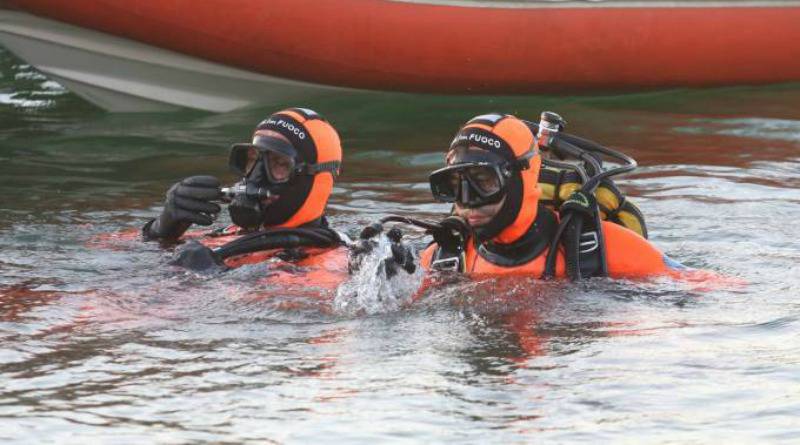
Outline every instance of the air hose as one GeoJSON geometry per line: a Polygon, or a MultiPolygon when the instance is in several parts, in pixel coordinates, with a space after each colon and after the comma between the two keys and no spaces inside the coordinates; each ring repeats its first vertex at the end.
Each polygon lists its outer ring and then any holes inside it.
{"type": "Polygon", "coordinates": [[[238,255],[258,252],[273,249],[289,249],[301,247],[332,247],[345,243],[336,232],[326,227],[320,228],[276,228],[264,230],[245,235],[217,248],[212,249],[196,241],[191,241],[178,251],[171,264],[197,271],[217,270],[225,267],[224,260],[238,255]]]}
{"type": "Polygon", "coordinates": [[[256,232],[243,236],[213,250],[214,254],[223,260],[234,256],[267,250],[281,248],[314,247],[331,247],[343,243],[335,231],[327,228],[276,228],[256,232]]]}

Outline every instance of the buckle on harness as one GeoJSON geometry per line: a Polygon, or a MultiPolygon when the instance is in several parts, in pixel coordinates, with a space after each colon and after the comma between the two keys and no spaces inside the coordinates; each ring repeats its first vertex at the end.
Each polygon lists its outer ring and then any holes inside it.
{"type": "Polygon", "coordinates": [[[431,263],[431,269],[438,271],[447,271],[452,272],[459,271],[460,267],[460,257],[450,257],[436,260],[431,263]]]}
{"type": "Polygon", "coordinates": [[[579,252],[583,254],[593,252],[599,248],[599,240],[597,231],[592,231],[590,232],[585,232],[580,234],[579,244],[580,248],[579,252]]]}

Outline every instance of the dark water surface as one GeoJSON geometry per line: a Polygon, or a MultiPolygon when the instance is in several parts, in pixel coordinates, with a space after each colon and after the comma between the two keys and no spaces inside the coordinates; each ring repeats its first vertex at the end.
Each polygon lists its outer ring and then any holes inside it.
{"type": "Polygon", "coordinates": [[[683,90],[605,97],[442,98],[380,94],[329,98],[218,115],[190,112],[116,116],[98,111],[0,50],[0,443],[267,443],[469,442],[474,443],[798,443],[800,439],[800,242],[800,86],[683,90]],[[238,270],[220,277],[199,277],[166,267],[169,256],[155,245],[104,236],[137,227],[159,211],[164,192],[174,181],[192,174],[212,174],[231,181],[225,165],[228,144],[246,139],[255,122],[284,105],[307,105],[326,115],[342,133],[346,164],[329,209],[335,225],[350,232],[384,214],[402,212],[421,217],[439,216],[448,208],[432,203],[425,181],[459,124],[474,115],[497,109],[533,118],[544,108],[564,114],[573,132],[624,149],[643,166],[619,183],[647,215],[652,240],[678,261],[742,279],[749,284],[712,289],[664,280],[641,283],[601,280],[576,285],[515,279],[449,285],[410,308],[367,301],[360,316],[328,306],[294,309],[250,298],[254,270],[238,270]]]}

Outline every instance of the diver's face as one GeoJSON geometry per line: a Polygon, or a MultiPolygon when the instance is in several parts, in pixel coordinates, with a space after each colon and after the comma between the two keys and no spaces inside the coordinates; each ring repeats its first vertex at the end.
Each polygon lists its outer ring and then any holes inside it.
{"type": "MultiPolygon", "coordinates": [[[[275,151],[265,151],[253,146],[249,146],[247,153],[247,157],[246,164],[243,169],[247,176],[251,176],[251,174],[258,161],[263,158],[265,163],[265,167],[271,180],[276,183],[282,183],[288,181],[294,167],[294,159],[290,157],[275,151]]],[[[263,130],[258,133],[262,136],[267,136],[279,139],[287,143],[291,143],[286,137],[276,131],[268,130],[263,130]]]]}
{"type": "Polygon", "coordinates": [[[294,165],[293,159],[287,156],[273,152],[267,152],[267,167],[273,180],[279,183],[288,181],[294,165]]]}
{"type": "Polygon", "coordinates": [[[471,227],[478,228],[487,224],[498,214],[505,201],[505,196],[499,202],[475,208],[466,208],[455,202],[454,213],[458,216],[464,218],[471,227]]]}

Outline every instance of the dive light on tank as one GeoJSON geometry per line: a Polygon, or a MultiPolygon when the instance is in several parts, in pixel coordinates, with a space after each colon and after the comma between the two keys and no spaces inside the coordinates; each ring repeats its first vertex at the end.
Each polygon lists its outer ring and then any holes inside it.
{"type": "Polygon", "coordinates": [[[221,188],[222,200],[231,200],[238,196],[244,195],[251,198],[262,199],[271,197],[272,193],[268,189],[249,183],[240,182],[228,187],[221,188]]]}
{"type": "Polygon", "coordinates": [[[541,112],[538,128],[537,138],[542,146],[549,147],[552,143],[555,136],[565,128],[566,122],[561,116],[554,112],[548,111],[541,112]]]}
{"type": "Polygon", "coordinates": [[[559,114],[549,111],[545,111],[541,113],[537,136],[540,148],[544,151],[550,151],[561,160],[566,159],[571,157],[576,159],[587,160],[583,149],[568,141],[571,136],[563,132],[566,122],[559,114]]]}

